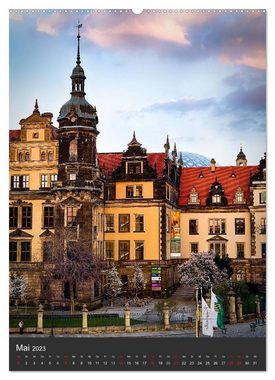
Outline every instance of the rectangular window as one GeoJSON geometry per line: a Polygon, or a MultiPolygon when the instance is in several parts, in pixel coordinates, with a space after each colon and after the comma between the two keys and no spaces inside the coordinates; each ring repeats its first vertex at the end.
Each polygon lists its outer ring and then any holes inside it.
{"type": "Polygon", "coordinates": [[[76,226],[77,224],[77,208],[75,207],[67,207],[67,224],[65,224],[69,227],[76,226]]]}
{"type": "Polygon", "coordinates": [[[190,243],[190,252],[193,253],[198,253],[198,243],[190,243]]]}
{"type": "Polygon", "coordinates": [[[241,235],[239,234],[245,234],[245,219],[236,218],[235,221],[235,234],[241,235]]]}
{"type": "Polygon", "coordinates": [[[217,194],[213,194],[215,195],[212,195],[212,203],[221,203],[221,195],[217,194]]]}
{"type": "Polygon", "coordinates": [[[237,258],[244,258],[244,243],[237,243],[237,258]]]}
{"type": "Polygon", "coordinates": [[[214,243],[210,243],[209,248],[209,250],[215,253],[215,255],[220,255],[224,258],[226,255],[226,243],[220,242],[216,242],[214,243]]]}
{"type": "Polygon", "coordinates": [[[144,258],[144,241],[135,241],[135,260],[143,260],[144,258]]]}
{"type": "Polygon", "coordinates": [[[243,192],[236,192],[236,199],[237,203],[242,203],[244,200],[244,196],[243,192]]]}
{"type": "Polygon", "coordinates": [[[144,232],[144,215],[138,214],[136,214],[135,217],[135,232],[144,232]]]}
{"type": "Polygon", "coordinates": [[[105,232],[114,232],[115,228],[114,230],[114,214],[106,214],[105,217],[105,232]]]}
{"type": "Polygon", "coordinates": [[[170,200],[171,196],[170,195],[170,186],[166,184],[166,199],[170,200]]]}
{"type": "Polygon", "coordinates": [[[12,241],[10,242],[9,243],[9,261],[16,262],[17,260],[17,242],[12,241]]]}
{"type": "Polygon", "coordinates": [[[56,174],[51,174],[50,179],[50,186],[53,187],[54,187],[54,186],[57,181],[57,179],[58,175],[56,174]]]}
{"type": "Polygon", "coordinates": [[[44,223],[43,227],[46,228],[53,228],[54,226],[54,207],[50,206],[45,206],[44,209],[44,223]]]}
{"type": "Polygon", "coordinates": [[[266,218],[261,218],[260,225],[260,233],[262,234],[266,234],[266,218]]]}
{"type": "Polygon", "coordinates": [[[23,262],[27,262],[31,261],[31,243],[29,242],[21,242],[21,261],[23,262]]]}
{"type": "Polygon", "coordinates": [[[41,177],[41,188],[48,188],[48,175],[46,174],[42,174],[41,177]]]}
{"type": "Polygon", "coordinates": [[[170,219],[169,214],[166,214],[166,232],[169,233],[170,231],[170,219]]]}
{"type": "Polygon", "coordinates": [[[132,185],[130,186],[126,186],[126,198],[141,197],[143,196],[143,189],[142,185],[132,185]]]}
{"type": "Polygon", "coordinates": [[[190,195],[190,199],[191,203],[196,203],[197,201],[197,193],[193,193],[190,195]]]}
{"type": "Polygon", "coordinates": [[[20,186],[20,176],[12,176],[11,179],[11,188],[14,189],[19,188],[20,186]]]}
{"type": "Polygon", "coordinates": [[[225,219],[209,219],[209,234],[225,234],[226,232],[226,224],[225,219]]]}
{"type": "Polygon", "coordinates": [[[119,232],[130,232],[130,214],[119,214],[119,232]]]}
{"type": "Polygon", "coordinates": [[[198,220],[189,220],[189,235],[194,235],[198,234],[198,220]]]}
{"type": "Polygon", "coordinates": [[[10,207],[9,210],[9,227],[12,228],[17,228],[18,226],[18,207],[10,207]]]}
{"type": "Polygon", "coordinates": [[[11,176],[11,189],[28,189],[29,187],[29,176],[27,175],[21,175],[19,176],[11,176]]]}
{"type": "Polygon", "coordinates": [[[32,207],[30,206],[26,206],[22,207],[22,228],[32,228],[32,207]]]}
{"type": "Polygon", "coordinates": [[[126,198],[130,198],[134,197],[134,186],[126,186],[126,198]]]}
{"type": "Polygon", "coordinates": [[[76,173],[70,173],[69,176],[69,180],[71,181],[75,181],[76,179],[76,173]]]}
{"type": "Polygon", "coordinates": [[[51,241],[44,241],[43,244],[43,262],[50,262],[52,261],[53,253],[53,242],[51,241]]]}
{"type": "Polygon", "coordinates": [[[106,260],[109,260],[114,259],[114,241],[105,241],[105,254],[106,260]]]}
{"type": "Polygon", "coordinates": [[[22,181],[22,187],[27,189],[28,187],[29,189],[29,176],[27,175],[23,175],[22,178],[23,176],[22,181]]]}
{"type": "Polygon", "coordinates": [[[141,164],[140,162],[136,162],[130,163],[128,161],[128,174],[140,174],[141,172],[141,164]]]}
{"type": "Polygon", "coordinates": [[[264,258],[265,260],[266,256],[266,243],[261,243],[261,254],[262,258],[264,258]]]}
{"type": "Polygon", "coordinates": [[[259,200],[260,204],[266,204],[266,191],[262,192],[259,194],[259,200]]]}
{"type": "Polygon", "coordinates": [[[119,241],[119,259],[122,260],[129,260],[130,258],[130,241],[119,241]]]}

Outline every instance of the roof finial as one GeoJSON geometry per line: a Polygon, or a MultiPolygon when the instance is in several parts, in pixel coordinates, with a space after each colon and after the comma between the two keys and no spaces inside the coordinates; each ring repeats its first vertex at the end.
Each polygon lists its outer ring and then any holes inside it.
{"type": "Polygon", "coordinates": [[[183,161],[182,152],[180,152],[180,156],[178,160],[178,164],[179,166],[183,166],[183,161]]]}
{"type": "Polygon", "coordinates": [[[37,99],[36,99],[33,113],[40,113],[39,110],[38,103],[37,99]]]}
{"type": "Polygon", "coordinates": [[[81,62],[80,57],[80,29],[82,26],[83,25],[79,23],[79,20],[78,22],[78,26],[77,24],[78,32],[77,37],[78,41],[77,56],[76,64],[77,63],[79,66],[81,62]]]}
{"type": "Polygon", "coordinates": [[[176,161],[177,153],[176,141],[174,144],[174,148],[172,152],[172,156],[174,163],[176,161]]]}

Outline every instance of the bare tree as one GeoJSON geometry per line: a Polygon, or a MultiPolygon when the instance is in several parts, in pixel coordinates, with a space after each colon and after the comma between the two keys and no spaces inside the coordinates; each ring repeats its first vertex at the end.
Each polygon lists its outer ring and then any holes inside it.
{"type": "Polygon", "coordinates": [[[74,312],[75,295],[74,288],[80,284],[96,282],[100,282],[103,264],[99,257],[92,252],[91,242],[89,242],[82,240],[71,240],[68,234],[65,239],[56,238],[55,242],[54,253],[51,264],[49,269],[51,278],[57,279],[69,285],[69,290],[71,306],[71,311],[74,312]]]}

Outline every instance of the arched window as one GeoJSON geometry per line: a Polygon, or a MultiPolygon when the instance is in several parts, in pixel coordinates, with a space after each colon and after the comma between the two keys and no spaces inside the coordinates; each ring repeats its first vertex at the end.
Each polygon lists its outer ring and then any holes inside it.
{"type": "Polygon", "coordinates": [[[28,152],[26,152],[25,156],[25,160],[28,161],[30,160],[30,153],[28,152]]]}
{"type": "Polygon", "coordinates": [[[41,161],[45,161],[46,159],[46,153],[47,152],[43,151],[41,153],[41,161]]]}
{"type": "Polygon", "coordinates": [[[48,159],[49,161],[53,161],[53,153],[54,152],[50,151],[48,153],[48,159]]]}
{"type": "Polygon", "coordinates": [[[77,161],[77,140],[76,138],[74,139],[70,142],[69,149],[69,160],[72,161],[77,161]]]}
{"type": "Polygon", "coordinates": [[[23,161],[23,153],[21,152],[19,152],[18,156],[18,160],[21,161],[23,161]]]}

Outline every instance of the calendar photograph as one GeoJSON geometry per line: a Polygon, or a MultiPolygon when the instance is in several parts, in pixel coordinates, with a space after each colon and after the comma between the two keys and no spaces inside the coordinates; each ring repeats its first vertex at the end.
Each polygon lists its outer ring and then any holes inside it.
{"type": "Polygon", "coordinates": [[[9,306],[10,371],[98,370],[115,371],[187,371],[196,370],[265,371],[266,364],[266,144],[266,10],[247,9],[146,9],[142,11],[127,9],[10,9],[9,15],[9,306]]]}

